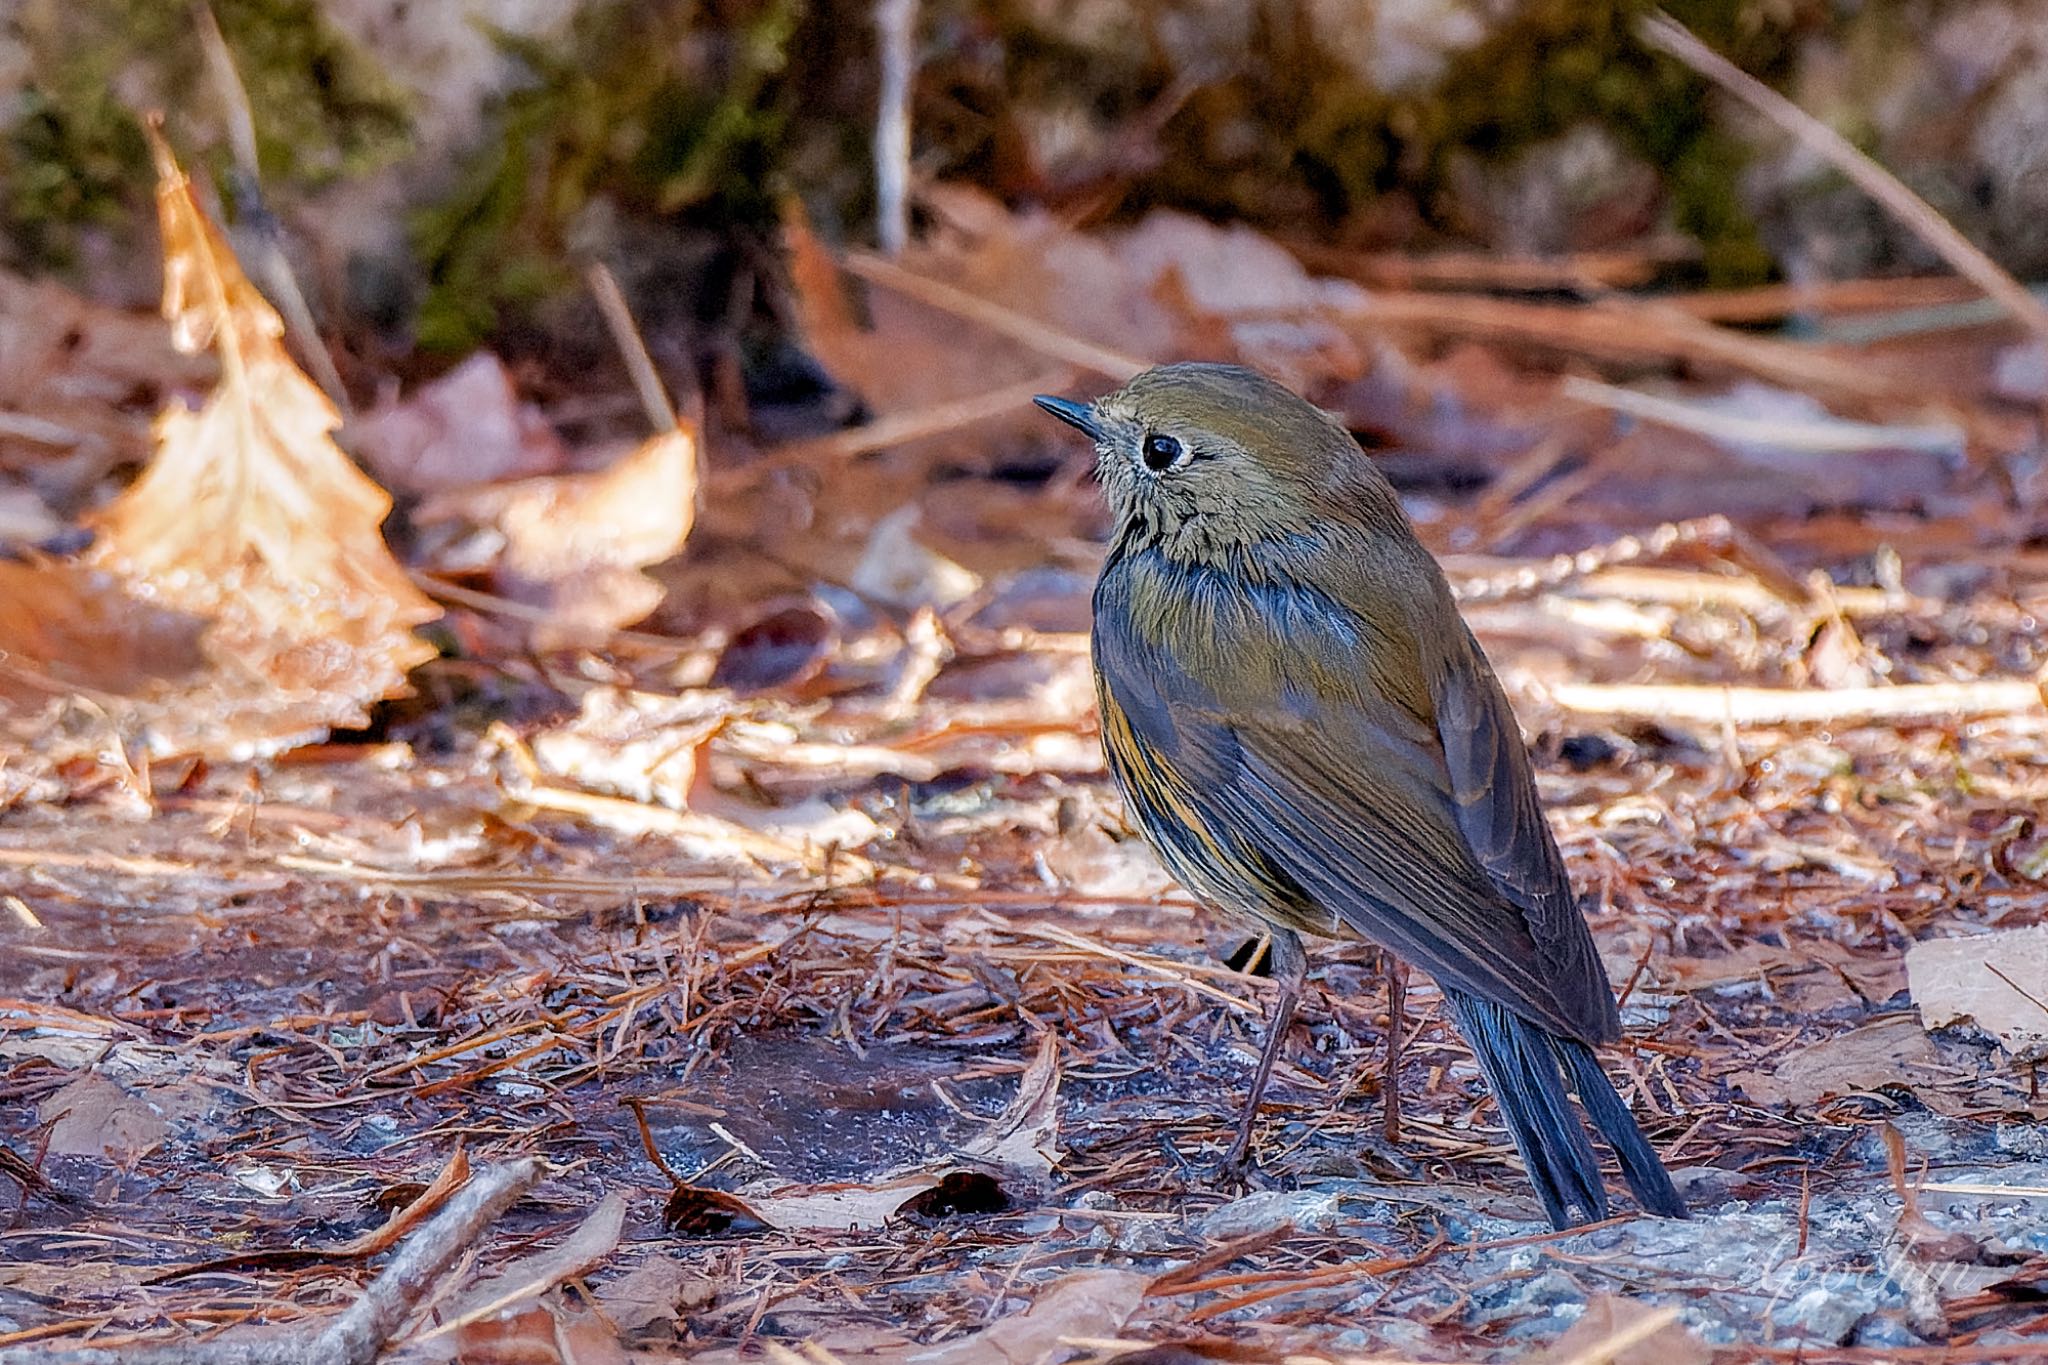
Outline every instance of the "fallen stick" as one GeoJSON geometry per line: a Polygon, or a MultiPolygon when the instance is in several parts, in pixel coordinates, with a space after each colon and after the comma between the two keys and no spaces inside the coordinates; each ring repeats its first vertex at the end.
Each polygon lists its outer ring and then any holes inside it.
{"type": "Polygon", "coordinates": [[[2028,679],[1997,679],[1967,682],[1812,690],[1682,684],[1620,684],[1556,683],[1547,689],[1550,700],[1569,712],[1625,718],[1746,726],[1939,718],[2041,712],[2045,700],[2040,682],[2028,679]]]}
{"type": "Polygon", "coordinates": [[[713,484],[722,492],[742,491],[791,466],[833,462],[961,429],[1026,408],[1034,394],[1062,391],[1074,382],[1072,367],[1061,367],[1017,384],[880,417],[861,425],[771,448],[749,464],[714,475],[713,484]]]}
{"type": "Polygon", "coordinates": [[[1630,535],[1574,553],[1559,554],[1544,562],[1519,564],[1488,574],[1454,577],[1450,583],[1460,605],[1503,601],[1536,595],[1614,567],[1683,552],[1711,554],[1747,572],[1752,580],[1782,601],[1794,605],[1810,605],[1814,594],[1777,556],[1723,515],[1710,516],[1663,524],[1640,536],[1630,535]]]}
{"type": "Polygon", "coordinates": [[[2048,307],[1903,182],[1834,129],[1720,55],[1668,14],[1659,12],[1641,19],[1637,32],[1648,45],[1680,61],[1789,134],[1809,150],[1821,156],[1878,203],[1955,269],[2042,339],[2048,339],[2048,307]]]}
{"type": "MultiPolygon", "coordinates": [[[[1335,320],[1379,328],[1406,328],[1434,334],[1468,336],[1509,344],[1528,344],[1611,362],[1686,363],[1745,373],[1785,387],[1884,403],[1937,397],[1934,387],[1795,343],[1720,327],[1677,309],[1650,302],[1614,299],[1582,306],[1438,293],[1378,291],[1325,310],[1335,320]]],[[[1244,309],[1229,314],[1232,321],[1300,316],[1300,309],[1244,309]]]]}
{"type": "Polygon", "coordinates": [[[206,1340],[155,1346],[92,1347],[53,1351],[40,1346],[0,1351],[0,1365],[369,1365],[458,1257],[475,1246],[490,1226],[540,1179],[546,1167],[540,1158],[524,1158],[483,1170],[448,1202],[443,1210],[411,1236],[352,1306],[315,1333],[298,1330],[231,1332],[206,1340]]]}
{"type": "Polygon", "coordinates": [[[1085,340],[1042,321],[948,283],[912,271],[880,257],[857,252],[844,259],[845,270],[923,304],[971,320],[1048,357],[1123,383],[1150,366],[1148,361],[1085,340]]]}
{"type": "Polygon", "coordinates": [[[1856,422],[1835,418],[1788,420],[1778,417],[1754,417],[1688,400],[1670,398],[1569,375],[1560,389],[1565,398],[1730,444],[1759,446],[1807,454],[1849,454],[1897,450],[1960,456],[1966,445],[1966,434],[1953,423],[1891,424],[1856,422]]]}

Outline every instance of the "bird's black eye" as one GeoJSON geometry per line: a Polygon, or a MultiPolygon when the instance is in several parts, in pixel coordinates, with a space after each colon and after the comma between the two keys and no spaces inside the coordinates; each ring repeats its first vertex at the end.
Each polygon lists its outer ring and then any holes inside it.
{"type": "Polygon", "coordinates": [[[1145,438],[1142,448],[1142,457],[1147,467],[1154,472],[1163,472],[1180,463],[1184,455],[1184,447],[1179,440],[1169,435],[1151,434],[1145,438]]]}

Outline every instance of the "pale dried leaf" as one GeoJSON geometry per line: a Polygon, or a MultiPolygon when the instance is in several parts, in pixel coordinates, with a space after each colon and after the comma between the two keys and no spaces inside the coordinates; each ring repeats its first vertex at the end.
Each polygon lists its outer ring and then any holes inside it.
{"type": "Polygon", "coordinates": [[[1018,1093],[1002,1114],[960,1148],[957,1156],[900,1169],[864,1182],[840,1182],[747,1192],[747,1203],[765,1223],[782,1230],[858,1230],[881,1227],[911,1199],[939,1185],[947,1175],[963,1169],[987,1171],[1019,1185],[1042,1185],[1060,1158],[1057,1143],[1057,1102],[1060,1071],[1057,1040],[1048,1032],[1020,1080],[1018,1093]]]}
{"type": "Polygon", "coordinates": [[[536,406],[520,401],[504,363],[490,352],[478,352],[402,401],[389,402],[351,422],[343,437],[386,488],[408,493],[425,494],[512,479],[560,473],[569,464],[569,453],[536,406]]]}
{"type": "Polygon", "coordinates": [[[1591,1298],[1579,1319],[1539,1357],[1549,1365],[1708,1365],[1715,1353],[1673,1318],[1673,1312],[1616,1295],[1602,1294],[1591,1298]]]}
{"type": "MultiPolygon", "coordinates": [[[[1046,357],[978,322],[880,286],[865,292],[865,321],[856,318],[838,264],[794,210],[784,221],[799,319],[810,351],[878,417],[912,413],[1018,384],[1044,372],[1046,357]]],[[[1172,340],[1171,318],[1132,282],[1109,248],[1042,215],[1015,218],[980,192],[947,185],[926,192],[946,202],[948,213],[970,203],[987,211],[952,213],[961,230],[940,233],[905,254],[904,266],[1002,307],[1091,340],[1116,345],[1138,335],[1163,344],[1172,340]]],[[[1035,430],[1034,415],[1020,403],[1014,412],[981,423],[983,433],[1004,425],[1035,430]]]]}
{"type": "Polygon", "coordinates": [[[908,1365],[1034,1365],[1061,1358],[1065,1342],[1074,1338],[1115,1338],[1142,1301],[1152,1277],[1139,1271],[1093,1270],[1073,1274],[1044,1289],[1024,1313],[1008,1317],[969,1337],[905,1356],[908,1365]]]}
{"type": "Polygon", "coordinates": [[[150,421],[136,402],[212,385],[217,368],[209,355],[180,355],[159,320],[91,301],[53,282],[28,280],[0,271],[0,413],[0,465],[31,471],[39,491],[66,507],[115,465],[144,459],[150,446],[150,421]]]}
{"type": "Polygon", "coordinates": [[[566,1280],[583,1275],[610,1257],[620,1245],[627,1203],[622,1192],[610,1192],[569,1236],[551,1247],[507,1263],[498,1272],[475,1283],[454,1298],[441,1312],[441,1323],[415,1340],[425,1340],[489,1318],[509,1315],[566,1280]]]}
{"type": "Polygon", "coordinates": [[[494,589],[509,598],[547,609],[549,621],[535,631],[536,644],[544,648],[599,643],[610,630],[644,618],[662,601],[663,588],[639,571],[680,553],[694,524],[698,477],[698,438],[694,431],[678,429],[657,435],[602,472],[545,477],[442,494],[419,507],[414,518],[419,524],[462,523],[491,529],[500,539],[491,573],[494,589]]]}
{"type": "Polygon", "coordinates": [[[987,1161],[1001,1168],[1041,1180],[1049,1176],[1062,1155],[1057,1147],[1058,1093],[1061,1074],[1057,1040],[1049,1031],[1041,1036],[1039,1048],[1020,1080],[1018,1093],[998,1118],[961,1149],[964,1155],[987,1161]]]}
{"type": "Polygon", "coordinates": [[[77,563],[8,566],[0,649],[9,659],[0,694],[13,734],[49,758],[120,750],[138,741],[159,752],[187,751],[234,757],[276,750],[367,719],[367,704],[403,690],[407,670],[433,653],[411,630],[439,613],[390,555],[380,531],[391,502],[331,441],[339,414],[286,355],[279,318],[249,282],[160,137],[151,131],[159,169],[158,207],[166,260],[164,311],[181,349],[213,348],[220,360],[220,383],[200,410],[173,407],[157,423],[157,454],[141,479],[97,516],[98,540],[77,563]]]}
{"type": "Polygon", "coordinates": [[[1915,942],[1907,951],[1906,968],[1912,998],[1928,1030],[1971,1024],[1994,1037],[2016,1062],[2036,1062],[2048,1057],[2048,926],[2036,926],[1971,936],[1915,942]]]}
{"type": "Polygon", "coordinates": [[[906,609],[925,607],[943,609],[966,599],[978,590],[982,581],[971,571],[924,545],[914,534],[922,513],[914,504],[893,511],[876,524],[848,584],[868,599],[906,609]]]}
{"type": "Polygon", "coordinates": [[[675,1258],[657,1253],[649,1256],[628,1273],[595,1288],[597,1303],[622,1332],[630,1334],[663,1323],[672,1323],[683,1313],[711,1302],[717,1292],[718,1283],[675,1258]]]}
{"type": "Polygon", "coordinates": [[[880,1228],[909,1200],[941,1183],[945,1169],[920,1169],[867,1183],[841,1182],[817,1185],[789,1186],[761,1193],[749,1192],[746,1200],[766,1224],[779,1230],[844,1231],[880,1228]]]}
{"type": "Polygon", "coordinates": [[[697,691],[673,696],[611,688],[596,688],[585,694],[577,718],[534,736],[532,752],[543,771],[588,788],[680,810],[689,809],[692,785],[697,781],[699,749],[726,725],[733,712],[731,697],[721,692],[697,691]]]}
{"type": "Polygon", "coordinates": [[[1884,1089],[1910,1089],[1932,1107],[1943,1110],[1942,1088],[1957,1083],[1957,1070],[1943,1060],[1917,1022],[1906,1014],[1879,1019],[1852,1030],[1782,1055],[1770,1067],[1736,1072],[1729,1081],[1758,1103],[1801,1107],[1816,1104],[1828,1098],[1884,1089]]]}
{"type": "Polygon", "coordinates": [[[43,1099],[37,1113],[47,1126],[46,1155],[75,1155],[107,1160],[128,1168],[164,1140],[174,1119],[193,1112],[202,1104],[196,1095],[173,1086],[132,1091],[95,1072],[81,1076],[43,1099]]]}

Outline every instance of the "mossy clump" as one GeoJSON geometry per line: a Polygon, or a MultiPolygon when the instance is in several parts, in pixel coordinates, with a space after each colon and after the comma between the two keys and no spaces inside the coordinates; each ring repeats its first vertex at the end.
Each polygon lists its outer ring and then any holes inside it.
{"type": "MultiPolygon", "coordinates": [[[[80,228],[133,222],[148,198],[152,177],[137,118],[146,108],[162,109],[173,123],[220,124],[220,97],[209,80],[192,9],[162,0],[100,0],[91,4],[28,0],[13,21],[14,33],[30,55],[30,77],[0,144],[0,228],[23,267],[69,265],[80,228]]],[[[403,154],[411,136],[406,102],[368,57],[322,20],[315,0],[213,0],[213,9],[249,99],[263,180],[282,198],[374,170],[403,154]]]]}
{"type": "Polygon", "coordinates": [[[501,34],[499,40],[526,76],[496,102],[487,134],[451,193],[415,216],[413,238],[427,281],[416,337],[424,349],[452,353],[467,349],[546,297],[571,284],[579,237],[594,214],[710,224],[728,232],[773,224],[795,115],[806,101],[789,62],[808,9],[802,0],[743,0],[709,7],[686,0],[601,0],[577,11],[566,38],[544,43],[501,34]]]}
{"type": "MultiPolygon", "coordinates": [[[[1653,0],[1526,0],[1489,24],[1480,42],[1450,55],[1436,80],[1401,90],[1380,89],[1335,52],[1308,7],[1256,5],[1240,49],[1194,69],[1169,35],[1203,22],[1203,7],[1189,2],[1148,8],[1137,40],[1094,47],[1045,30],[1032,0],[1009,0],[986,11],[987,43],[1001,58],[976,57],[973,45],[934,55],[918,126],[955,133],[955,142],[932,149],[948,172],[984,179],[1013,194],[1038,188],[1004,148],[1013,107],[1058,102],[1087,110],[1103,126],[1128,126],[1179,82],[1194,89],[1157,134],[1157,160],[1126,180],[1122,209],[1133,214],[1158,203],[1295,231],[1312,224],[1360,240],[1401,246],[1470,239],[1470,218],[1454,168],[1461,159],[1504,165],[1530,149],[1590,125],[1660,174],[1673,224],[1701,241],[1705,275],[1726,284],[1768,275],[1773,264],[1738,193],[1747,153],[1709,106],[1709,89],[1699,77],[1641,44],[1634,26],[1656,7],[1653,0]]],[[[1788,74],[1799,36],[1828,15],[1805,1],[1693,0],[1670,8],[1709,43],[1768,80],[1788,74]]]]}

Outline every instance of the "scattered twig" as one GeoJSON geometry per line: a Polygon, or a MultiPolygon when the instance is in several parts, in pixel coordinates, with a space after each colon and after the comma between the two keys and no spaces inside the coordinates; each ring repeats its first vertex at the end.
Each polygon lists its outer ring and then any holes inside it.
{"type": "Polygon", "coordinates": [[[260,1249],[180,1267],[150,1277],[143,1283],[160,1283],[195,1275],[256,1266],[292,1266],[328,1261],[359,1260],[384,1253],[470,1181],[470,1169],[466,1153],[459,1147],[434,1182],[377,1228],[333,1247],[260,1249]]]}
{"type": "MultiPolygon", "coordinates": [[[[1667,604],[1691,608],[1713,607],[1756,614],[1808,608],[1809,594],[1792,600],[1751,577],[1674,568],[1652,567],[1638,563],[1617,563],[1585,575],[1573,575],[1544,589],[1569,587],[1577,595],[1639,603],[1667,604]]],[[[1523,596],[1521,591],[1504,591],[1506,585],[1526,581],[1520,576],[1533,569],[1540,577],[1558,561],[1500,562],[1477,556],[1446,555],[1441,558],[1447,572],[1461,593],[1470,588],[1475,596],[1460,601],[1488,602],[1523,596]]],[[[1943,608],[1938,600],[1894,590],[1836,584],[1832,589],[1835,605],[1845,617],[1934,615],[1943,608]]]]}
{"type": "Polygon", "coordinates": [[[231,51],[207,0],[194,0],[193,14],[211,79],[225,114],[234,161],[233,174],[238,239],[254,276],[284,318],[315,381],[345,416],[352,410],[348,393],[314,320],[313,314],[289,261],[283,224],[269,209],[261,188],[253,114],[231,51]]]}
{"type": "Polygon", "coordinates": [[[1858,722],[2041,712],[2045,700],[2039,682],[2031,680],[1998,679],[1981,681],[1835,689],[1827,691],[1675,684],[1617,684],[1557,683],[1547,689],[1550,699],[1565,710],[1581,713],[1712,725],[1727,722],[1740,726],[1858,722]]]}
{"type": "Polygon", "coordinates": [[[1491,575],[1452,578],[1453,591],[1461,603],[1495,602],[1534,595],[1615,566],[1666,556],[1682,550],[1715,554],[1746,570],[1755,580],[1784,601],[1801,606],[1811,602],[1811,591],[1776,555],[1722,515],[1664,524],[1642,536],[1629,535],[1573,554],[1561,554],[1540,565],[1523,565],[1491,575]]]}
{"type": "Polygon", "coordinates": [[[1646,43],[1685,64],[1773,123],[1834,166],[1940,255],[1949,265],[2003,305],[2012,316],[2044,340],[2048,340],[2048,307],[1899,179],[1833,129],[1720,55],[1675,19],[1662,11],[1642,18],[1637,30],[1646,43]]]}
{"type": "Polygon", "coordinates": [[[1705,320],[1724,323],[1760,323],[1798,314],[1887,313],[1903,308],[1948,305],[1982,296],[1965,281],[1946,276],[1798,281],[1742,289],[1709,289],[1694,293],[1664,296],[1660,302],[1705,320]]]}
{"type": "Polygon", "coordinates": [[[486,1230],[543,1177],[546,1163],[531,1156],[484,1169],[439,1214],[408,1241],[357,1302],[315,1340],[313,1360],[363,1365],[373,1359],[456,1258],[478,1242],[486,1230]]]}
{"type": "Polygon", "coordinates": [[[1721,441],[1817,454],[1901,450],[1954,454],[1962,450],[1967,436],[1960,428],[1950,424],[1879,424],[1839,420],[1789,421],[1777,418],[1760,418],[1571,376],[1564,381],[1561,392],[1567,398],[1721,441]]]}
{"type": "Polygon", "coordinates": [[[625,1196],[616,1191],[606,1195],[570,1235],[549,1249],[527,1256],[475,1287],[448,1309],[447,1319],[408,1338],[407,1347],[422,1345],[494,1316],[520,1303],[590,1271],[616,1252],[623,1229],[626,1206],[625,1196]]]}
{"type": "Polygon", "coordinates": [[[1121,383],[1150,367],[1150,362],[1089,342],[1017,311],[867,253],[851,253],[845,261],[845,268],[858,276],[927,305],[973,321],[1049,357],[1110,378],[1121,383]]]}
{"type": "Polygon", "coordinates": [[[713,485],[729,484],[731,492],[757,483],[773,471],[795,465],[829,464],[873,451],[955,431],[1026,408],[1034,394],[1062,391],[1074,381],[1072,369],[1054,369],[1026,382],[887,415],[855,427],[775,447],[744,467],[712,474],[713,485]]]}
{"type": "MultiPolygon", "coordinates": [[[[1788,387],[1868,401],[1893,401],[1940,396],[1935,387],[1795,343],[1725,329],[1673,308],[1616,298],[1583,307],[1438,293],[1376,291],[1344,307],[1342,318],[1373,328],[1403,328],[1537,346],[1614,362],[1689,363],[1744,373],[1788,387]]],[[[1261,313],[1233,313],[1236,319],[1253,319],[1261,313]]],[[[1283,310],[1277,315],[1291,317],[1298,313],[1283,310]]]]}
{"type": "Polygon", "coordinates": [[[677,412],[662,382],[624,295],[611,271],[601,263],[593,263],[586,272],[586,278],[616,346],[625,362],[639,398],[652,426],[659,432],[675,431],[680,424],[677,412]]]}
{"type": "Polygon", "coordinates": [[[87,1347],[65,1350],[26,1347],[0,1351],[0,1365],[369,1365],[458,1256],[473,1248],[492,1224],[545,1174],[545,1163],[537,1158],[523,1158],[480,1171],[432,1220],[413,1234],[354,1304],[317,1333],[256,1330],[161,1346],[87,1347]]]}
{"type": "Polygon", "coordinates": [[[1360,251],[1299,238],[1283,238],[1283,244],[1311,270],[1352,279],[1376,288],[1540,292],[1574,290],[1590,293],[1601,290],[1634,288],[1649,283],[1663,266],[1692,260],[1698,256],[1698,244],[1679,237],[1619,249],[1552,256],[1504,256],[1490,251],[1440,251],[1423,254],[1360,251]]]}
{"type": "Polygon", "coordinates": [[[915,69],[915,34],[918,12],[918,0],[876,0],[875,13],[880,61],[877,117],[873,143],[877,201],[877,238],[884,255],[899,256],[909,241],[909,193],[911,150],[911,99],[915,69]]]}

